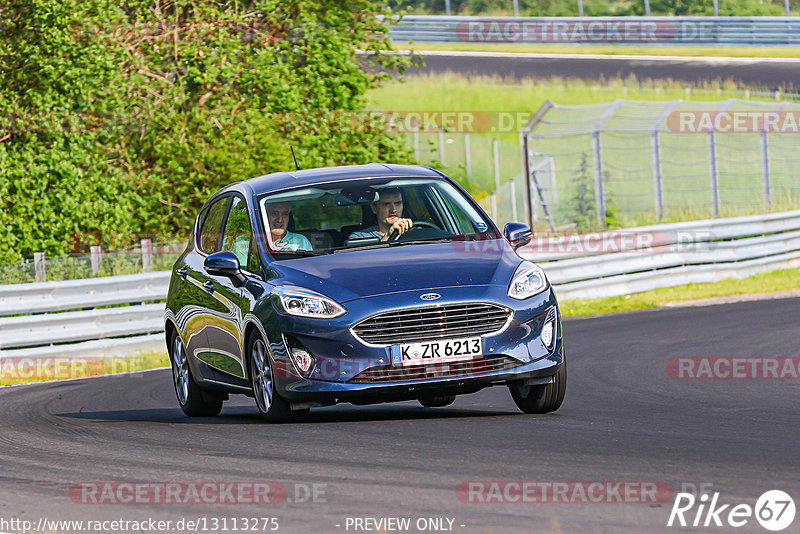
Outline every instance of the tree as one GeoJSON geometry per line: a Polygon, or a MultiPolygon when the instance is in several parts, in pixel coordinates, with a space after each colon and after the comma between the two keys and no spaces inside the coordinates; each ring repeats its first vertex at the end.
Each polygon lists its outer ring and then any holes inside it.
{"type": "Polygon", "coordinates": [[[386,160],[411,161],[401,142],[377,126],[365,126],[359,115],[366,90],[409,65],[410,59],[392,54],[386,25],[375,16],[385,12],[377,0],[230,0],[159,1],[143,0],[12,0],[0,9],[0,116],[6,120],[0,126],[0,220],[11,236],[0,254],[0,262],[29,257],[36,249],[59,255],[68,251],[71,234],[101,236],[117,245],[132,240],[134,233],[183,234],[207,196],[227,183],[292,167],[289,144],[293,144],[304,167],[386,160]],[[350,113],[348,122],[330,119],[342,113],[350,113]]]}

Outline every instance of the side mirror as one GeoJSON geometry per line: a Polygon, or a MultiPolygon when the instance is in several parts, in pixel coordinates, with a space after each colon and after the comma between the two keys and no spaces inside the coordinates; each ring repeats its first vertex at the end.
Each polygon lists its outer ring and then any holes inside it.
{"type": "Polygon", "coordinates": [[[208,274],[215,276],[225,276],[230,278],[240,285],[246,281],[246,276],[242,273],[239,261],[235,254],[229,251],[221,251],[209,255],[204,261],[204,268],[208,274]]]}
{"type": "Polygon", "coordinates": [[[527,225],[520,223],[510,222],[505,225],[504,231],[504,235],[514,250],[515,250],[530,243],[533,236],[532,230],[527,225]]]}

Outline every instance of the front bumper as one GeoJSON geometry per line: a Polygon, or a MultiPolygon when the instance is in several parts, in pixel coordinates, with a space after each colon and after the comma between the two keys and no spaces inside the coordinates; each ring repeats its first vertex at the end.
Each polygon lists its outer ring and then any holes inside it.
{"type": "MultiPolygon", "coordinates": [[[[545,383],[557,372],[563,361],[563,347],[560,316],[555,296],[551,289],[524,301],[509,298],[494,285],[481,288],[458,288],[436,289],[442,295],[441,303],[476,302],[491,302],[510,308],[513,313],[511,320],[501,332],[483,337],[483,353],[495,362],[502,358],[505,364],[493,370],[486,366],[460,372],[427,373],[396,380],[390,374],[370,373],[371,370],[391,369],[391,348],[365,344],[351,332],[350,326],[378,311],[400,307],[398,295],[388,295],[347,302],[348,313],[334,320],[307,319],[276,315],[271,322],[274,328],[269,336],[278,393],[292,403],[329,404],[340,402],[366,403],[417,398],[425,394],[455,394],[473,392],[488,386],[512,382],[545,383]],[[307,377],[301,376],[290,359],[286,343],[287,338],[302,345],[315,357],[315,365],[307,377]],[[556,310],[556,341],[549,351],[540,340],[540,331],[547,313],[551,308],[556,310]],[[364,376],[378,376],[374,380],[364,376]]],[[[406,300],[403,305],[419,305],[414,300],[406,300]]]]}

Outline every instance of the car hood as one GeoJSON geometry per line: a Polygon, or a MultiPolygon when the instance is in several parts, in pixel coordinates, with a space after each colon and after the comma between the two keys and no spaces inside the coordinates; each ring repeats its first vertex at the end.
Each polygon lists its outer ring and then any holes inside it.
{"type": "Polygon", "coordinates": [[[504,239],[481,241],[419,244],[387,248],[382,248],[292,259],[272,262],[269,282],[278,285],[295,285],[314,290],[343,303],[356,299],[393,293],[451,287],[499,285],[506,287],[521,260],[504,239]]]}

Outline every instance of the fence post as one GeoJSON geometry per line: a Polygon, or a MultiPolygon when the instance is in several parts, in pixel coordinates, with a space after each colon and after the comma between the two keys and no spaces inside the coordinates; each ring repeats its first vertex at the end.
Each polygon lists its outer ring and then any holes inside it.
{"type": "Polygon", "coordinates": [[[413,138],[414,152],[415,159],[418,163],[420,159],[419,136],[419,128],[418,124],[415,119],[413,126],[413,138]]]}
{"type": "Polygon", "coordinates": [[[495,187],[495,191],[492,197],[492,204],[493,218],[497,223],[497,201],[496,197],[499,193],[500,187],[499,153],[498,144],[498,140],[493,138],[493,151],[494,169],[495,187]]]}
{"type": "Polygon", "coordinates": [[[519,5],[518,0],[513,0],[513,6],[514,16],[517,17],[519,16],[519,5]]]}
{"type": "Polygon", "coordinates": [[[583,17],[584,16],[583,1],[584,0],[578,0],[578,13],[579,17],[583,17]]]}
{"type": "Polygon", "coordinates": [[[594,165],[595,198],[596,208],[596,215],[597,221],[601,226],[605,226],[605,217],[606,211],[604,187],[604,182],[602,174],[602,157],[600,139],[600,134],[599,130],[595,130],[592,134],[593,155],[594,165]]]}
{"type": "Polygon", "coordinates": [[[440,162],[443,167],[445,164],[445,145],[443,128],[441,126],[438,133],[439,139],[440,162]]]}
{"type": "Polygon", "coordinates": [[[713,212],[713,216],[717,219],[720,215],[719,180],[716,147],[715,134],[714,129],[711,129],[708,134],[709,165],[710,177],[711,196],[713,212]]]}
{"type": "Polygon", "coordinates": [[[762,171],[763,193],[763,201],[764,209],[768,210],[771,205],[771,190],[770,175],[768,139],[766,131],[762,131],[760,134],[760,138],[762,171]]]}
{"type": "Polygon", "coordinates": [[[445,7],[446,15],[451,15],[451,0],[445,0],[445,7]]]}
{"type": "Polygon", "coordinates": [[[652,167],[654,186],[654,199],[655,209],[658,220],[663,219],[663,187],[659,131],[656,129],[651,132],[652,167]]]}
{"type": "Polygon", "coordinates": [[[152,272],[153,268],[153,249],[152,240],[149,238],[145,238],[140,240],[141,246],[143,272],[152,272]]]}
{"type": "MultiPolygon", "coordinates": [[[[650,17],[650,12],[651,14],[650,8],[650,4],[649,0],[644,0],[645,15],[646,17],[650,17]]],[[[714,0],[715,6],[717,0],[714,0]]]]}
{"type": "Polygon", "coordinates": [[[90,251],[91,267],[93,276],[98,276],[100,271],[101,265],[101,258],[102,252],[100,246],[90,246],[90,251]]]}
{"type": "Polygon", "coordinates": [[[464,133],[465,156],[466,168],[466,173],[467,179],[471,179],[471,172],[470,141],[470,137],[469,133],[464,133]]]}
{"type": "Polygon", "coordinates": [[[512,210],[512,221],[518,221],[517,205],[516,192],[516,188],[514,178],[510,182],[510,191],[512,210]]]}
{"type": "Polygon", "coordinates": [[[46,265],[45,254],[41,252],[34,252],[34,258],[35,280],[37,282],[46,282],[47,279],[46,274],[46,265]]]}

